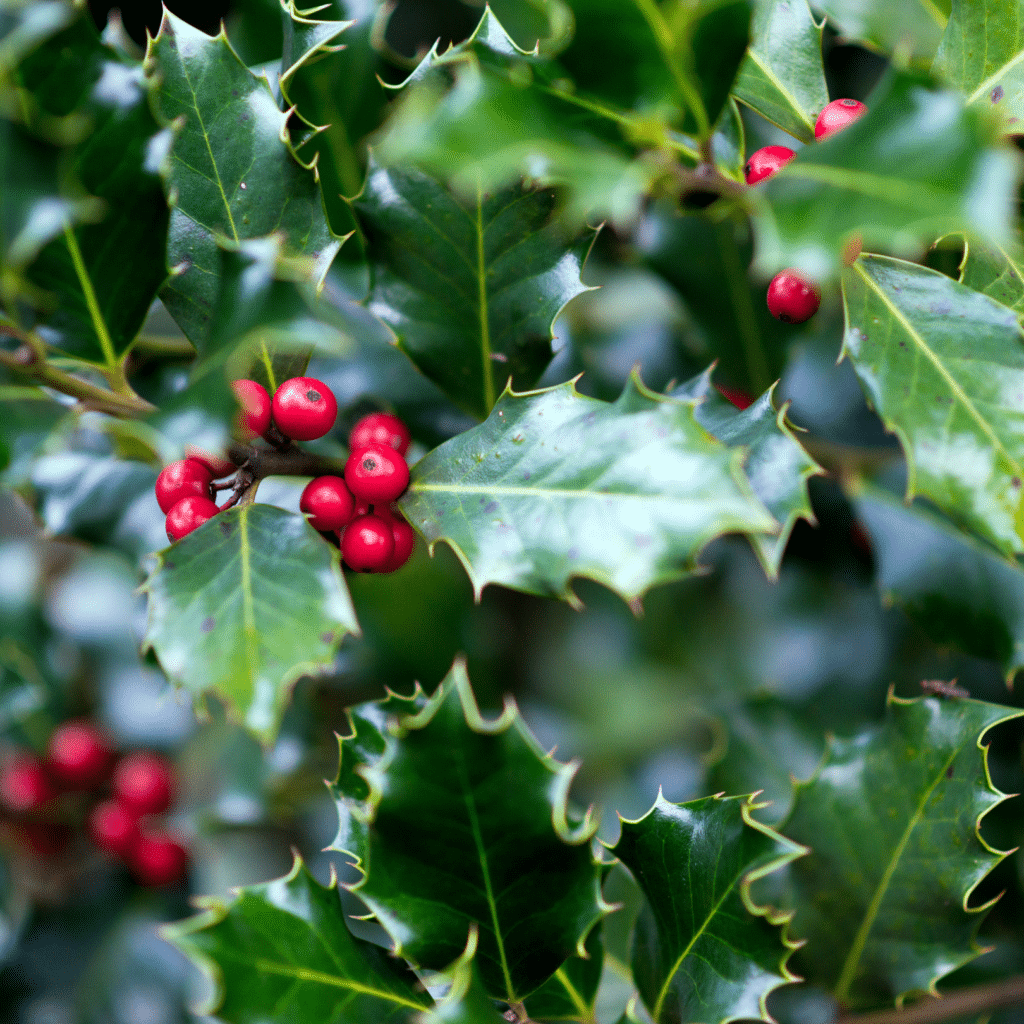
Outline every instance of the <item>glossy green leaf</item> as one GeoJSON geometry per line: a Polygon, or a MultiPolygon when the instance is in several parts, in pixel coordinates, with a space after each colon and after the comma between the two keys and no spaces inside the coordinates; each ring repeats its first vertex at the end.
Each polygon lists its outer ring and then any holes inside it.
{"type": "Polygon", "coordinates": [[[508,1019],[496,1010],[494,1001],[488,996],[475,962],[480,932],[474,928],[470,933],[465,951],[448,969],[430,976],[430,982],[447,986],[444,998],[434,1007],[415,1017],[415,1024],[502,1024],[508,1019]]]}
{"type": "Polygon", "coordinates": [[[637,987],[656,1024],[721,1023],[739,1019],[770,1020],[765,1002],[771,991],[796,979],[785,965],[796,945],[785,936],[789,916],[756,904],[750,894],[752,884],[804,855],[808,851],[750,817],[755,805],[751,797],[709,797],[682,804],[670,803],[660,794],[652,809],[639,821],[621,821],[621,837],[612,851],[631,871],[648,898],[634,931],[633,970],[637,987]]]}
{"type": "Polygon", "coordinates": [[[303,674],[317,673],[331,664],[345,634],[359,632],[341,572],[337,550],[324,542],[301,516],[267,505],[239,506],[222,513],[157,556],[157,563],[143,587],[148,599],[148,620],[144,644],[155,652],[166,675],[197,697],[209,692],[224,699],[244,725],[266,742],[275,736],[292,684],[303,674]]]}
{"type": "Polygon", "coordinates": [[[762,200],[758,219],[764,248],[763,263],[775,270],[790,265],[822,278],[838,268],[844,244],[854,234],[861,236],[865,248],[913,254],[942,234],[966,229],[998,241],[1009,238],[1018,162],[1008,150],[990,147],[987,122],[977,111],[963,108],[960,94],[934,86],[929,78],[907,72],[892,72],[868,100],[869,112],[847,129],[800,151],[796,158],[751,195],[762,200]]]}
{"type": "Polygon", "coordinates": [[[831,26],[843,37],[866,43],[887,53],[900,49],[926,63],[931,61],[941,40],[946,24],[946,14],[942,9],[942,0],[907,0],[895,5],[886,0],[815,0],[814,6],[825,13],[831,26]]]}
{"type": "Polygon", "coordinates": [[[992,726],[1024,714],[1021,710],[971,700],[926,698],[909,701],[890,696],[885,720],[848,739],[834,739],[816,776],[798,785],[794,810],[783,828],[790,839],[812,845],[813,852],[790,867],[795,935],[807,939],[807,954],[795,963],[810,983],[826,987],[844,1004],[877,1006],[912,993],[935,992],[935,982],[982,952],[974,939],[987,907],[970,908],[972,890],[1005,855],[986,845],[979,832],[980,818],[1006,798],[990,784],[982,738],[992,726]]]}
{"type": "Polygon", "coordinates": [[[395,953],[424,968],[438,969],[457,957],[465,945],[470,924],[479,928],[478,968],[489,995],[514,1004],[544,983],[572,953],[582,954],[585,937],[607,911],[600,894],[599,869],[588,843],[596,828],[587,815],[579,821],[566,807],[574,766],[560,764],[544,752],[510,702],[499,718],[488,721],[480,716],[463,663],[457,661],[432,698],[389,696],[385,701],[352,709],[350,735],[341,738],[341,762],[334,788],[341,826],[333,847],[349,854],[365,874],[353,888],[391,936],[395,953]]]}
{"type": "Polygon", "coordinates": [[[158,80],[156,99],[161,115],[168,121],[180,120],[166,179],[172,208],[168,253],[172,277],[160,296],[189,339],[200,346],[218,290],[218,235],[236,243],[279,231],[284,255],[307,257],[311,262],[310,280],[319,285],[341,244],[328,227],[315,171],[304,166],[293,154],[287,126],[288,115],[280,110],[266,80],[252,74],[232,51],[224,33],[212,38],[166,11],[159,35],[150,42],[146,65],[158,80]]]}
{"type": "Polygon", "coordinates": [[[952,644],[971,654],[997,662],[1010,682],[1024,662],[1024,571],[1018,563],[1005,560],[986,545],[977,542],[917,503],[908,506],[885,489],[862,483],[852,491],[855,511],[870,535],[878,585],[885,599],[903,608],[936,644],[952,644]]]}
{"type": "Polygon", "coordinates": [[[777,535],[751,534],[750,540],[767,574],[776,578],[789,535],[798,518],[814,522],[807,486],[808,478],[823,471],[800,444],[786,420],[786,406],[776,410],[774,403],[775,385],[742,412],[721,396],[711,383],[711,370],[673,392],[673,397],[697,399],[696,414],[698,422],[716,438],[730,447],[742,447],[748,450],[744,468],[755,494],[780,524],[781,530],[777,535]]]}
{"type": "Polygon", "coordinates": [[[930,499],[958,523],[986,538],[1007,554],[1024,551],[1021,505],[1024,453],[1017,425],[1024,414],[1024,350],[1020,326],[1012,310],[942,274],[917,265],[879,256],[864,256],[843,273],[847,323],[843,351],[851,360],[869,400],[888,427],[898,436],[908,459],[908,498],[920,494],[930,499]]]}
{"type": "Polygon", "coordinates": [[[968,105],[995,110],[1008,132],[1017,133],[1016,124],[1024,118],[1024,8],[1018,0],[997,0],[983,4],[965,0],[953,0],[951,13],[934,62],[935,71],[967,95],[968,105]]]}
{"type": "MultiPolygon", "coordinates": [[[[607,218],[624,225],[636,218],[644,194],[661,172],[655,161],[634,158],[621,136],[651,138],[670,146],[664,125],[575,95],[563,79],[519,50],[489,9],[471,38],[440,56],[432,50],[407,80],[375,147],[376,157],[386,166],[414,164],[451,184],[466,198],[512,185],[524,178],[538,186],[565,186],[567,203],[562,216],[575,228],[607,218]]],[[[696,152],[688,142],[678,142],[679,147],[691,154],[696,152]]]]}
{"type": "Polygon", "coordinates": [[[590,1021],[595,1019],[595,1004],[605,965],[604,946],[600,927],[594,927],[585,944],[586,957],[572,956],[539,988],[524,1001],[528,1017],[539,1024],[554,1024],[561,1021],[590,1021]]]}
{"type": "Polygon", "coordinates": [[[970,288],[982,292],[1015,311],[1019,318],[1024,315],[1024,252],[1018,238],[1002,245],[979,238],[967,238],[964,257],[961,267],[960,282],[970,288]]]}
{"type": "Polygon", "coordinates": [[[0,81],[11,74],[25,56],[30,53],[42,43],[68,26],[76,17],[75,9],[70,3],[58,2],[9,2],[0,6],[0,81]]]}
{"type": "Polygon", "coordinates": [[[3,414],[0,418],[0,481],[14,486],[25,481],[30,474],[35,452],[41,447],[61,419],[68,415],[68,408],[60,404],[39,387],[14,383],[8,380],[6,372],[0,371],[0,401],[3,407],[3,414]]]}
{"type": "Polygon", "coordinates": [[[694,566],[700,550],[712,538],[726,532],[768,533],[778,529],[753,493],[740,465],[743,455],[717,442],[699,425],[693,403],[654,395],[633,375],[615,404],[579,395],[572,383],[520,395],[506,390],[485,423],[437,448],[414,467],[410,488],[399,504],[406,516],[431,544],[448,542],[463,563],[478,595],[489,582],[575,602],[570,583],[575,576],[594,579],[632,601],[658,582],[679,578],[694,566]]]}
{"type": "Polygon", "coordinates": [[[518,186],[487,195],[479,192],[471,203],[462,202],[440,183],[417,171],[371,166],[365,187],[356,207],[367,231],[376,274],[369,307],[394,333],[401,348],[457,404],[480,419],[487,416],[508,379],[523,389],[534,385],[552,358],[553,322],[566,303],[586,289],[579,277],[595,233],[588,230],[576,246],[567,240],[554,212],[556,199],[549,191],[530,191],[518,186]]]}
{"type": "Polygon", "coordinates": [[[204,912],[191,919],[163,929],[163,935],[205,969],[216,989],[205,1011],[230,1024],[263,1024],[272,1008],[275,1019],[299,1024],[379,1024],[410,1021],[414,1014],[430,1008],[432,1001],[413,974],[379,947],[350,934],[334,882],[325,888],[314,879],[298,857],[289,875],[263,884],[241,888],[230,903],[208,898],[200,902],[204,912]]]}
{"type": "Polygon", "coordinates": [[[751,227],[746,218],[715,220],[698,214],[681,214],[665,204],[654,204],[636,232],[637,248],[650,265],[678,291],[719,365],[719,379],[752,395],[764,392],[781,374],[785,366],[785,344],[792,335],[792,327],[773,318],[766,307],[764,283],[753,281],[748,271],[754,249],[751,227]]]}
{"type": "Polygon", "coordinates": [[[167,275],[165,256],[168,215],[160,174],[172,132],[160,129],[150,109],[150,89],[141,68],[124,61],[117,52],[102,43],[88,12],[81,8],[78,20],[27,56],[18,68],[18,78],[38,106],[38,116],[64,117],[73,114],[90,120],[90,132],[69,154],[69,171],[88,193],[103,201],[104,216],[99,223],[63,224],[60,233],[42,250],[29,272],[30,280],[42,293],[37,302],[45,310],[45,336],[48,343],[80,357],[114,367],[141,328],[154,297],[167,275]]]}
{"type": "Polygon", "coordinates": [[[805,0],[762,0],[756,6],[752,25],[750,46],[733,87],[733,95],[759,114],[805,143],[814,141],[814,124],[819,112],[829,101],[822,60],[822,26],[817,24],[805,0]]]}

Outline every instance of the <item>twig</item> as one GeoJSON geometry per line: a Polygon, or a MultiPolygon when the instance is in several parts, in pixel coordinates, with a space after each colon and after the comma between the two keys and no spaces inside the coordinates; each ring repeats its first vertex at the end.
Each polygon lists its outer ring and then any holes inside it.
{"type": "Polygon", "coordinates": [[[296,446],[278,451],[235,442],[228,447],[228,457],[248,472],[254,481],[269,476],[316,476],[328,474],[341,475],[344,470],[344,462],[323,457],[303,451],[296,446]]]}
{"type": "Polygon", "coordinates": [[[958,1018],[972,1016],[997,1009],[1024,1003],[1024,975],[1017,975],[1000,981],[950,992],[938,998],[928,997],[903,1009],[894,1009],[861,1014],[842,1015],[837,1024],[938,1024],[958,1018]]]}

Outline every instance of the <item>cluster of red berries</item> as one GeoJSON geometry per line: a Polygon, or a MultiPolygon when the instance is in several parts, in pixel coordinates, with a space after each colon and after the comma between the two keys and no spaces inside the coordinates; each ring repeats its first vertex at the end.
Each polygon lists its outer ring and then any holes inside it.
{"type": "MultiPolygon", "coordinates": [[[[312,480],[302,492],[300,507],[313,527],[340,545],[345,563],[353,570],[390,573],[405,564],[414,549],[415,533],[392,505],[408,486],[409,470],[405,458],[411,439],[408,429],[397,416],[375,412],[358,421],[349,435],[350,454],[341,476],[324,475],[312,480]]],[[[272,397],[260,383],[245,378],[232,383],[241,408],[236,421],[236,432],[246,442],[262,437],[279,448],[295,442],[321,438],[333,428],[339,408],[331,388],[315,378],[298,377],[282,382],[272,397]]],[[[237,473],[238,467],[229,461],[197,453],[164,468],[154,485],[159,506],[166,515],[166,530],[170,541],[178,541],[234,502],[218,507],[213,499],[214,493],[230,485],[219,486],[214,481],[237,473]]]]}
{"type": "MultiPolygon", "coordinates": [[[[785,323],[802,323],[814,315],[820,305],[820,294],[813,284],[791,268],[776,275],[767,289],[767,305],[772,315],[785,323]]],[[[814,127],[815,139],[822,139],[844,129],[863,115],[867,109],[864,104],[852,99],[844,98],[830,102],[819,114],[814,127]]],[[[768,179],[795,157],[795,151],[785,146],[766,146],[752,154],[744,167],[745,179],[748,185],[768,179]]]]}
{"type": "Polygon", "coordinates": [[[125,862],[140,883],[152,887],[179,881],[188,866],[188,855],[184,846],[160,824],[158,816],[169,810],[175,793],[171,766],[164,757],[149,751],[136,751],[118,757],[95,725],[85,721],[71,721],[56,727],[50,738],[44,758],[24,749],[11,753],[0,770],[0,809],[27,824],[44,824],[48,810],[54,809],[62,796],[75,793],[101,797],[90,806],[85,823],[92,842],[100,850],[125,862]]]}

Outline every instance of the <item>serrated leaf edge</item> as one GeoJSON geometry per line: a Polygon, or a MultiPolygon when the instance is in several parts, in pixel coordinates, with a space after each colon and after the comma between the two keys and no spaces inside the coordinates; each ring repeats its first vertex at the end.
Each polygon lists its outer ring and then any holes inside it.
{"type": "Polygon", "coordinates": [[[286,69],[281,72],[278,79],[282,94],[285,95],[285,86],[288,80],[294,76],[300,68],[306,65],[315,58],[338,52],[346,48],[345,44],[334,44],[332,40],[356,23],[356,19],[343,21],[314,19],[312,15],[334,8],[331,3],[325,3],[311,8],[301,9],[296,6],[295,0],[280,0],[280,5],[285,16],[289,16],[296,23],[313,26],[322,25],[334,26],[334,33],[303,54],[286,69]]]}
{"type": "MultiPolygon", "coordinates": [[[[767,923],[780,929],[780,940],[785,950],[778,967],[783,979],[774,983],[759,996],[758,1001],[762,1020],[769,1024],[775,1024],[775,1020],[769,1012],[767,1006],[768,995],[782,986],[804,980],[789,969],[788,962],[793,953],[805,944],[805,940],[789,938],[789,926],[795,914],[795,910],[783,911],[768,904],[760,905],[753,900],[750,889],[754,883],[811,852],[809,848],[788,838],[752,816],[752,812],[770,805],[771,801],[755,802],[762,790],[746,795],[730,796],[723,793],[711,794],[710,799],[721,801],[744,801],[740,804],[741,818],[744,823],[786,850],[764,864],[745,873],[739,881],[739,893],[745,908],[752,916],[764,918],[767,923]]],[[[635,820],[618,815],[620,825],[637,825],[661,807],[674,807],[685,806],[667,801],[660,786],[657,798],[648,811],[635,820]]],[[[692,945],[692,940],[665,981],[665,988],[675,975],[692,945]]],[[[724,1016],[714,1024],[729,1024],[734,1021],[750,1019],[740,1016],[724,1016]]],[[[614,854],[614,847],[601,840],[602,845],[614,854]]]]}

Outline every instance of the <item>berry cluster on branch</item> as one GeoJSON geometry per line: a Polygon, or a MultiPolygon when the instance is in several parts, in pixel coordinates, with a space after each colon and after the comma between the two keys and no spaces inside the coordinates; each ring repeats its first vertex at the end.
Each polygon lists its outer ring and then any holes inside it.
{"type": "Polygon", "coordinates": [[[179,540],[235,503],[259,480],[268,475],[314,475],[301,494],[300,508],[314,528],[341,549],[345,564],[354,571],[390,573],[404,565],[414,551],[415,532],[393,504],[409,485],[409,469],[405,457],[412,439],[403,421],[388,413],[372,413],[359,420],[349,434],[349,456],[341,472],[321,472],[335,467],[299,448],[295,442],[315,440],[327,434],[334,426],[339,406],[329,386],[312,377],[296,377],[281,383],[272,397],[260,383],[245,378],[232,383],[240,407],[235,426],[240,443],[231,446],[230,461],[196,451],[162,469],[155,486],[157,500],[166,517],[166,531],[171,542],[179,540]],[[228,501],[218,507],[214,499],[216,492],[231,489],[228,501]],[[270,448],[253,444],[261,438],[270,448]]]}
{"type": "Polygon", "coordinates": [[[52,732],[44,757],[24,748],[11,751],[0,768],[0,811],[39,854],[54,855],[70,842],[76,831],[86,832],[96,849],[125,863],[140,884],[153,887],[174,883],[183,876],[189,864],[185,845],[162,824],[160,817],[172,807],[175,788],[171,766],[163,756],[143,749],[119,756],[97,727],[88,721],[76,720],[63,723],[52,732]]]}

